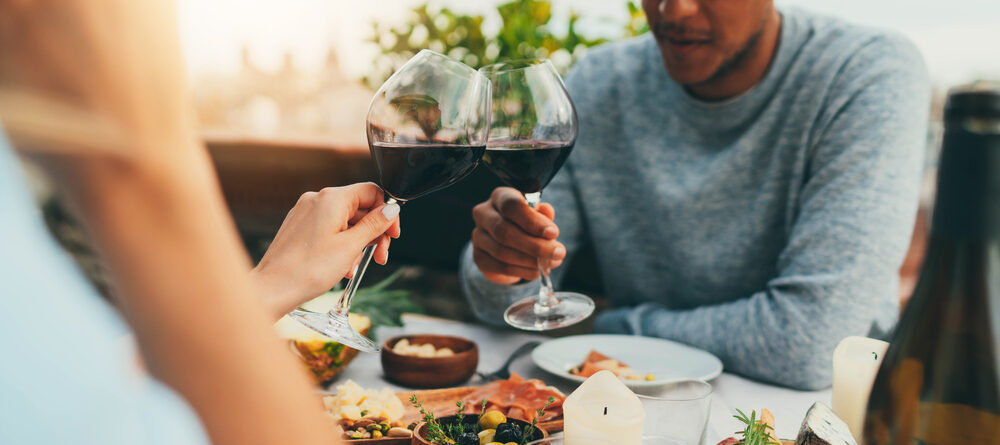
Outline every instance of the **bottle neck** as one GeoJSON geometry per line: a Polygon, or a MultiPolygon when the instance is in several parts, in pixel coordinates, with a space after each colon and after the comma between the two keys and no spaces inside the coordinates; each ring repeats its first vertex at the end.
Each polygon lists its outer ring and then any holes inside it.
{"type": "Polygon", "coordinates": [[[931,229],[932,240],[945,239],[956,240],[983,241],[1000,239],[1000,135],[974,132],[961,122],[949,122],[945,136],[939,164],[938,186],[931,229]]]}

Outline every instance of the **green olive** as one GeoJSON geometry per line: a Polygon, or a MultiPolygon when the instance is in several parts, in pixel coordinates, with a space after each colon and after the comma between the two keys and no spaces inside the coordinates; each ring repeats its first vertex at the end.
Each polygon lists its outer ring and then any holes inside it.
{"type": "Polygon", "coordinates": [[[486,445],[491,443],[495,443],[494,441],[495,433],[496,433],[495,429],[484,429],[478,433],[479,441],[480,445],[486,445]]]}
{"type": "Polygon", "coordinates": [[[506,418],[502,412],[496,411],[487,412],[480,417],[478,424],[483,429],[495,429],[498,425],[506,422],[506,418]]]}

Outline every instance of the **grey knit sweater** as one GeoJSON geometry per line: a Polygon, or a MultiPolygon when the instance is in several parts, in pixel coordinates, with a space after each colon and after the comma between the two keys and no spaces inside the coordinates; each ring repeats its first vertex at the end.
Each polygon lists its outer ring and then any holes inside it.
{"type": "MultiPolygon", "coordinates": [[[[819,389],[830,385],[832,353],[839,340],[850,335],[884,336],[898,318],[898,270],[905,255],[914,220],[926,138],[930,88],[925,66],[915,46],[899,36],[792,9],[784,11],[778,50],[765,77],[750,91],[722,102],[705,102],[692,97],[668,76],[654,41],[649,35],[596,48],[575,66],[565,81],[579,113],[580,129],[575,151],[542,196],[556,208],[556,221],[570,256],[587,242],[594,246],[606,293],[616,308],[598,315],[595,330],[663,337],[705,349],[719,356],[729,372],[797,388],[819,389]]],[[[510,302],[537,291],[538,282],[505,287],[487,281],[477,269],[467,248],[462,258],[462,285],[477,317],[502,324],[502,311],[510,302]]]]}

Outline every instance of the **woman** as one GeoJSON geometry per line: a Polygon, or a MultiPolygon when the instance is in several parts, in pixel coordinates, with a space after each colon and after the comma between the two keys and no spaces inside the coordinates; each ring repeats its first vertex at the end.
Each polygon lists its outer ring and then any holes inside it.
{"type": "Polygon", "coordinates": [[[165,0],[87,0],[0,0],[0,119],[20,155],[33,159],[86,226],[109,268],[122,316],[137,340],[148,376],[116,341],[124,331],[117,316],[97,298],[43,230],[6,140],[0,140],[0,230],[7,246],[0,250],[0,433],[0,443],[189,444],[332,444],[337,440],[304,373],[272,333],[270,326],[279,315],[329,288],[349,272],[363,246],[378,240],[377,261],[385,262],[390,236],[399,236],[398,205],[384,206],[380,189],[369,183],[305,194],[289,214],[264,260],[252,271],[227,212],[206,153],[198,139],[181,62],[173,3],[165,0]]]}

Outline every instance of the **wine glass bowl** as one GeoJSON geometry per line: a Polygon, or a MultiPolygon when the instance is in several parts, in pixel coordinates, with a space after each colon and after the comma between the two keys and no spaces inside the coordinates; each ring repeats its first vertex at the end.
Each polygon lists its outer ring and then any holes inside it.
{"type": "MultiPolygon", "coordinates": [[[[541,201],[541,191],[554,177],[569,156],[575,143],[578,130],[577,116],[572,102],[558,73],[549,60],[528,59],[503,62],[483,67],[479,69],[492,83],[493,107],[490,130],[483,162],[503,183],[520,191],[531,208],[536,208],[541,201]]],[[[594,302],[583,294],[567,292],[554,292],[547,261],[538,261],[541,283],[538,295],[515,302],[506,311],[504,317],[508,324],[521,329],[539,331],[560,328],[580,322],[594,312],[594,302]]]]}
{"type": "Polygon", "coordinates": [[[474,170],[483,154],[490,123],[490,84],[485,77],[466,65],[433,51],[423,50],[387,80],[374,96],[367,117],[367,134],[372,156],[379,174],[379,184],[388,195],[399,201],[406,201],[446,187],[462,179],[474,170]]]}
{"type": "MultiPolygon", "coordinates": [[[[454,184],[473,171],[482,157],[489,132],[492,94],[490,82],[483,74],[459,62],[429,50],[423,50],[413,57],[388,79],[374,95],[366,118],[369,147],[378,172],[378,184],[388,196],[387,203],[402,203],[454,184]]],[[[375,250],[374,243],[364,249],[358,266],[336,305],[325,314],[297,309],[289,315],[303,324],[345,345],[364,352],[378,353],[382,348],[370,339],[356,332],[348,322],[348,312],[355,293],[375,250]]]]}

